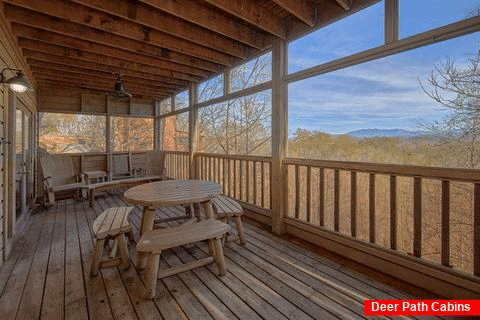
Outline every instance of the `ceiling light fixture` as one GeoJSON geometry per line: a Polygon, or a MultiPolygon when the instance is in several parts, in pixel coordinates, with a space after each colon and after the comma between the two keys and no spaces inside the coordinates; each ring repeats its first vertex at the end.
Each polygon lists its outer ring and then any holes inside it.
{"type": "Polygon", "coordinates": [[[124,74],[114,74],[116,78],[116,81],[114,85],[114,89],[106,94],[113,97],[122,100],[128,99],[132,97],[132,94],[129,93],[124,91],[124,85],[121,79],[122,75],[124,74]]]}
{"type": "Polygon", "coordinates": [[[32,86],[25,77],[22,71],[18,69],[6,68],[5,68],[1,70],[0,83],[2,83],[6,84],[13,90],[20,93],[24,92],[28,90],[33,90],[32,86]],[[9,70],[13,72],[17,72],[15,76],[7,80],[6,81],[5,73],[8,69],[9,70]]]}

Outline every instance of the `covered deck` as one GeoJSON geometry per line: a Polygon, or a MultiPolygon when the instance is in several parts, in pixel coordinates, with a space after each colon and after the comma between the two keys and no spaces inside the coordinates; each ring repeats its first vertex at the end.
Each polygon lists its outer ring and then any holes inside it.
{"type": "MultiPolygon", "coordinates": [[[[391,143],[377,162],[373,142],[360,152],[354,151],[349,136],[342,148],[329,148],[347,135],[322,134],[323,119],[336,126],[352,116],[341,109],[347,101],[366,112],[364,118],[389,117],[396,126],[397,109],[414,110],[422,116],[426,102],[438,98],[410,88],[419,81],[412,69],[433,70],[422,61],[440,45],[447,55],[456,48],[456,41],[475,44],[480,31],[480,8],[461,8],[461,14],[445,22],[415,28],[402,35],[400,20],[420,10],[401,11],[400,0],[170,0],[0,0],[0,135],[0,318],[11,319],[178,319],[348,319],[365,318],[363,307],[366,299],[447,298],[478,299],[480,295],[480,162],[478,122],[471,129],[474,134],[470,145],[460,141],[448,152],[471,166],[451,165],[440,149],[437,163],[424,156],[432,141],[442,144],[444,136],[425,139],[413,155],[391,143]],[[46,153],[61,154],[71,166],[70,177],[90,174],[91,180],[137,179],[135,169],[145,176],[163,173],[170,179],[199,179],[220,183],[223,194],[242,204],[248,243],[243,247],[232,241],[225,246],[227,275],[219,278],[214,265],[159,280],[155,300],[144,299],[145,277],[134,268],[125,271],[119,267],[103,269],[98,277],[88,275],[94,244],[92,222],[106,208],[125,205],[123,187],[94,199],[92,208],[86,200],[62,199],[46,201],[45,175],[39,161],[46,153]],[[307,123],[312,112],[320,113],[310,134],[329,137],[321,148],[316,141],[295,150],[288,115],[308,101],[309,107],[296,115],[307,123]],[[312,35],[312,50],[330,49],[321,59],[306,59],[303,40],[312,35]],[[17,94],[8,82],[20,75],[29,81],[33,89],[17,94]],[[408,53],[426,48],[431,49],[411,66],[408,53]],[[165,165],[157,164],[157,152],[165,156],[165,165]],[[312,95],[331,82],[330,91],[312,95]],[[349,40],[360,45],[350,51],[349,40]],[[363,89],[378,84],[376,92],[363,89]],[[364,95],[353,96],[353,86],[364,95]],[[423,161],[407,162],[416,157],[423,161]]],[[[162,266],[172,266],[204,257],[209,250],[204,242],[168,250],[161,257],[162,266]]],[[[478,119],[479,53],[474,76],[467,81],[474,93],[467,101],[478,119]]],[[[138,242],[142,207],[136,207],[131,222],[138,242]]],[[[157,211],[158,216],[179,216],[183,209],[157,211]]],[[[135,244],[129,243],[130,258],[135,266],[135,244]]],[[[452,0],[447,10],[464,5],[452,0]]]]}
{"type": "MultiPolygon", "coordinates": [[[[297,238],[275,236],[266,227],[247,220],[245,226],[247,245],[241,246],[236,242],[227,242],[225,252],[228,273],[223,277],[218,277],[215,265],[204,267],[159,280],[155,300],[147,300],[144,296],[145,288],[143,276],[132,267],[126,271],[121,267],[102,269],[98,276],[91,278],[89,274],[94,245],[91,227],[96,216],[108,207],[129,205],[122,200],[123,190],[117,190],[110,195],[96,199],[94,208],[90,208],[87,201],[76,202],[71,199],[60,200],[54,207],[41,210],[30,216],[15,240],[12,256],[0,269],[0,308],[4,319],[291,319],[362,319],[364,299],[404,299],[435,298],[435,296],[417,288],[307,243],[297,238]]],[[[163,254],[161,264],[171,266],[205,257],[209,247],[204,242],[167,251],[163,254]]],[[[130,217],[136,240],[138,240],[141,208],[137,207],[130,217]]],[[[182,207],[177,210],[157,210],[157,217],[169,217],[184,213],[182,207]]],[[[130,258],[135,265],[135,244],[129,244],[130,258]]]]}

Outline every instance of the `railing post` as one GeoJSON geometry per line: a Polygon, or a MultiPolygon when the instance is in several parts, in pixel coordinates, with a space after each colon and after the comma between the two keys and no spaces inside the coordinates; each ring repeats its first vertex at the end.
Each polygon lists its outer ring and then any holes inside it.
{"type": "Polygon", "coordinates": [[[189,178],[192,179],[198,179],[195,158],[195,154],[198,150],[199,122],[198,116],[197,97],[197,88],[196,84],[192,82],[190,85],[189,96],[189,169],[190,167],[189,178]]]}
{"type": "Polygon", "coordinates": [[[287,72],[287,44],[285,40],[274,37],[272,48],[272,174],[271,196],[272,206],[272,231],[277,234],[283,234],[287,230],[283,221],[286,215],[287,205],[286,207],[287,195],[287,166],[281,163],[287,154],[288,124],[288,103],[287,99],[288,93],[288,87],[287,83],[284,79],[287,72]]]}

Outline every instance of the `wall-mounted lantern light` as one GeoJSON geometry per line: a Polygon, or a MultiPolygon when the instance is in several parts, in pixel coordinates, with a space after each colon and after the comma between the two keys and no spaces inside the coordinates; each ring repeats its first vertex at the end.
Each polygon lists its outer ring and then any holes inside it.
{"type": "Polygon", "coordinates": [[[23,73],[21,70],[9,68],[5,68],[1,70],[0,83],[3,83],[9,85],[11,89],[17,92],[24,92],[28,90],[33,90],[33,89],[32,85],[28,82],[23,73]],[[9,70],[13,72],[17,72],[15,76],[7,80],[6,81],[5,73],[8,69],[9,70]]]}

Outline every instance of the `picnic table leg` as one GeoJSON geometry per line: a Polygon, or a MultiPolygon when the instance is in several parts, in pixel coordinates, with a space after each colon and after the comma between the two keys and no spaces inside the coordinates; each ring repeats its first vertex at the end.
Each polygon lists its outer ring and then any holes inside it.
{"type": "MultiPolygon", "coordinates": [[[[155,208],[144,206],[144,212],[142,216],[140,235],[141,236],[143,235],[145,231],[154,229],[153,228],[155,217],[155,208]]],[[[143,252],[138,252],[137,250],[137,269],[141,270],[145,269],[146,263],[146,254],[143,252]]]]}
{"type": "Polygon", "coordinates": [[[212,202],[210,199],[209,201],[203,202],[202,205],[204,206],[206,217],[206,219],[214,219],[214,214],[212,202]]]}

